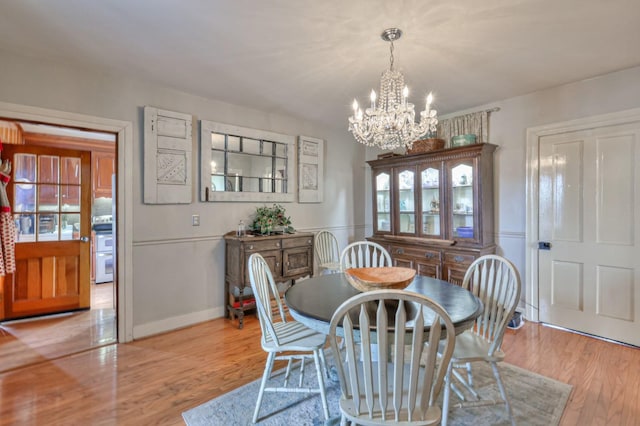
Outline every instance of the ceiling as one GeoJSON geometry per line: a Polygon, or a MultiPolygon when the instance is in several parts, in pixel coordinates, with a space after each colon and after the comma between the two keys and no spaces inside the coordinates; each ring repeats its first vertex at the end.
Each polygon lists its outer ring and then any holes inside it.
{"type": "Polygon", "coordinates": [[[640,24],[640,1],[636,0],[385,0],[119,0],[97,1],[75,0],[5,0],[0,5],[0,49],[118,73],[124,73],[209,98],[314,121],[338,129],[346,129],[354,96],[364,104],[372,87],[378,90],[380,73],[389,66],[389,45],[379,37],[384,28],[399,27],[405,34],[395,45],[395,65],[404,72],[412,102],[422,109],[425,94],[432,89],[441,115],[507,98],[640,65],[640,24]]]}

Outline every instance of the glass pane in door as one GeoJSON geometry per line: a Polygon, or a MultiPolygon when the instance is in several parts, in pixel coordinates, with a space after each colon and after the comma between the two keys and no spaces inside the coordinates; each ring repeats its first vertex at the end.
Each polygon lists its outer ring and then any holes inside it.
{"type": "Polygon", "coordinates": [[[415,233],[415,210],[414,171],[406,170],[399,173],[398,177],[399,199],[399,232],[404,233],[415,233]]]}
{"type": "Polygon", "coordinates": [[[452,187],[452,236],[459,238],[474,238],[474,230],[473,226],[474,222],[473,167],[465,164],[461,164],[451,169],[452,187]]]}
{"type": "Polygon", "coordinates": [[[39,160],[38,181],[41,183],[50,183],[57,184],[59,181],[59,157],[53,156],[43,155],[39,156],[39,160]]]}
{"type": "Polygon", "coordinates": [[[427,168],[421,172],[422,222],[422,234],[437,236],[441,235],[441,231],[440,226],[441,222],[440,217],[440,170],[433,168],[427,168]]]}
{"type": "Polygon", "coordinates": [[[390,183],[390,175],[387,173],[381,173],[376,176],[376,198],[377,202],[376,215],[377,227],[378,231],[385,231],[390,232],[391,230],[390,183]]]}
{"type": "Polygon", "coordinates": [[[13,205],[14,211],[19,212],[35,212],[36,190],[36,155],[32,154],[16,154],[14,157],[14,181],[15,185],[13,205]]]}

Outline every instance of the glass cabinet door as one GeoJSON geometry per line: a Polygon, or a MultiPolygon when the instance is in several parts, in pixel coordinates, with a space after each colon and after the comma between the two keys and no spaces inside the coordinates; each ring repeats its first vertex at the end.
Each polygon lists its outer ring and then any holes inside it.
{"type": "Polygon", "coordinates": [[[390,172],[380,172],[375,177],[375,192],[376,196],[375,219],[376,230],[380,232],[391,232],[391,194],[390,190],[391,182],[391,177],[390,172]]]}
{"type": "Polygon", "coordinates": [[[426,236],[439,237],[442,235],[441,226],[441,216],[441,173],[440,169],[430,166],[426,166],[421,169],[420,175],[421,193],[421,234],[426,236]]]}
{"type": "Polygon", "coordinates": [[[404,169],[397,171],[398,205],[398,226],[397,233],[404,234],[416,234],[415,191],[415,169],[404,169]]]}
{"type": "Polygon", "coordinates": [[[476,232],[474,225],[475,196],[473,188],[474,170],[473,163],[464,163],[452,166],[450,175],[452,192],[451,201],[451,235],[457,239],[474,239],[476,232]]]}

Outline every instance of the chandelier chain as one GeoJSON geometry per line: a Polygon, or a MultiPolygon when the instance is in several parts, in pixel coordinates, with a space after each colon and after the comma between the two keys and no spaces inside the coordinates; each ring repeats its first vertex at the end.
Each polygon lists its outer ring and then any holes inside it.
{"type": "Polygon", "coordinates": [[[394,45],[392,40],[390,43],[390,70],[393,70],[394,66],[394,54],[393,56],[394,49],[394,45]]]}

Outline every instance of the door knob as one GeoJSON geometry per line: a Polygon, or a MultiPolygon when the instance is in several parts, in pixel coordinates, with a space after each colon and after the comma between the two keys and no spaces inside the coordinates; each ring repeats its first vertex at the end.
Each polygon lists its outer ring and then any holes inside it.
{"type": "Polygon", "coordinates": [[[88,242],[90,241],[90,237],[86,236],[83,236],[78,239],[82,242],[88,242]]]}

